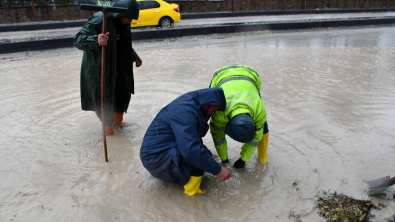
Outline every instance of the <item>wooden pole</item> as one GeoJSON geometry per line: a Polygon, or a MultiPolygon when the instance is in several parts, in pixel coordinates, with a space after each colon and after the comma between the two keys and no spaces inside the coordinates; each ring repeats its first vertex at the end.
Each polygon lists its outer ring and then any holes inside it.
{"type": "Polygon", "coordinates": [[[235,0],[232,0],[232,13],[234,9],[234,7],[233,9],[234,1],[235,0]]]}
{"type": "MultiPolygon", "coordinates": [[[[103,137],[104,149],[105,161],[108,162],[107,149],[106,139],[105,126],[105,118],[104,101],[105,75],[105,46],[102,46],[102,55],[101,74],[101,100],[102,120],[102,125],[103,137]]],[[[107,10],[103,9],[103,27],[102,34],[105,34],[106,32],[106,11],[107,10]]]]}
{"type": "Polygon", "coordinates": [[[32,0],[32,4],[33,16],[34,21],[35,19],[35,13],[34,0],[32,0]]]}

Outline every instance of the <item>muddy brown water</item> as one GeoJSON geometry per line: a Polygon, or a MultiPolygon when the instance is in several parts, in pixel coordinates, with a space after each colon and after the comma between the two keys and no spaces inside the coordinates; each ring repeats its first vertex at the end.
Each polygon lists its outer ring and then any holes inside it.
{"type": "MultiPolygon", "coordinates": [[[[322,191],[342,193],[361,199],[369,199],[387,206],[380,211],[373,211],[377,221],[384,221],[395,213],[395,202],[379,197],[367,197],[364,181],[388,175],[395,176],[395,74],[395,28],[387,27],[356,29],[339,29],[315,31],[237,34],[188,37],[159,41],[134,42],[135,49],[143,60],[143,66],[135,70],[136,93],[132,98],[129,111],[125,116],[123,127],[115,130],[115,135],[107,138],[109,162],[104,161],[101,124],[93,112],[85,112],[80,110],[79,72],[82,53],[74,48],[0,55],[1,88],[0,115],[0,179],[0,221],[299,221],[322,221],[314,207],[314,197],[322,191]],[[139,150],[145,131],[159,110],[181,94],[208,86],[214,69],[231,64],[242,64],[254,67],[260,75],[262,82],[261,94],[267,110],[270,133],[268,164],[260,164],[255,153],[247,163],[245,170],[235,170],[231,164],[239,158],[241,144],[228,138],[230,164],[223,165],[234,175],[227,182],[221,182],[213,175],[205,174],[201,187],[208,193],[191,197],[184,194],[182,186],[155,179],[144,169],[139,158],[139,150]]],[[[216,153],[209,133],[203,140],[212,152],[216,153]]]]}

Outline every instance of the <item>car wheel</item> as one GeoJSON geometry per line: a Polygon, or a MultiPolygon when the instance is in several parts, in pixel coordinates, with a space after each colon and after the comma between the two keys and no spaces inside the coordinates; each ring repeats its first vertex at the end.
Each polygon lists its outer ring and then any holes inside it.
{"type": "Polygon", "coordinates": [[[171,18],[167,17],[164,17],[160,19],[159,24],[160,27],[164,27],[167,28],[173,26],[174,24],[171,18]]]}

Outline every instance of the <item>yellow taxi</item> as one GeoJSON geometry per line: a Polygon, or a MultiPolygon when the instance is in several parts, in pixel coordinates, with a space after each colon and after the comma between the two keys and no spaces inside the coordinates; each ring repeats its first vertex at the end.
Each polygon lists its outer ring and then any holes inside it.
{"type": "Polygon", "coordinates": [[[136,0],[139,4],[140,11],[138,20],[133,20],[130,27],[151,26],[169,27],[174,25],[174,23],[181,21],[181,16],[179,12],[179,5],[172,3],[168,3],[162,0],[136,0]]]}

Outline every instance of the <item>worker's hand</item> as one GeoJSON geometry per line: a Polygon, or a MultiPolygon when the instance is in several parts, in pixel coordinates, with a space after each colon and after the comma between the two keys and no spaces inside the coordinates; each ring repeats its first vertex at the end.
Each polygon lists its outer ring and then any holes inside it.
{"type": "Polygon", "coordinates": [[[139,58],[138,57],[135,61],[136,65],[136,67],[140,67],[142,64],[142,60],[139,58]]]}
{"type": "Polygon", "coordinates": [[[108,32],[105,34],[99,34],[98,37],[98,44],[99,46],[103,46],[107,45],[108,37],[110,33],[108,32]]]}
{"type": "Polygon", "coordinates": [[[230,178],[231,176],[231,174],[226,168],[222,167],[220,172],[216,175],[221,181],[224,181],[230,178]]]}

